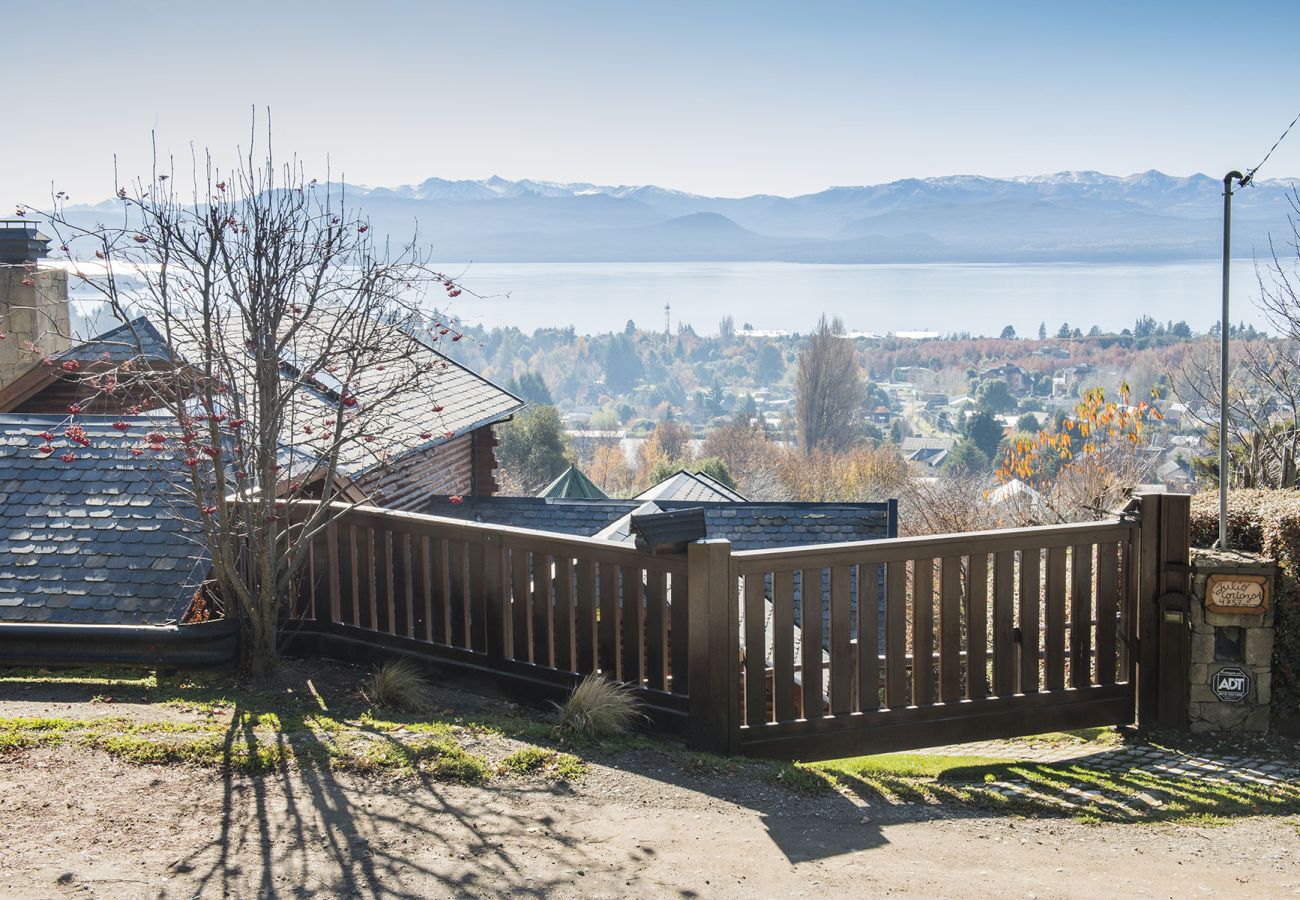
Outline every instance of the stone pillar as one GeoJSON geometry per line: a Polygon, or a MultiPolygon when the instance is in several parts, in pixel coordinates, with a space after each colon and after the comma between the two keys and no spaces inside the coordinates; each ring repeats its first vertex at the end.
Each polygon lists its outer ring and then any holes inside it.
{"type": "Polygon", "coordinates": [[[0,388],[5,387],[25,372],[40,363],[43,357],[69,348],[71,331],[68,298],[68,280],[66,271],[36,266],[0,265],[0,329],[6,336],[0,343],[0,388]],[[30,343],[40,348],[40,354],[34,353],[27,348],[30,343]]]}
{"type": "Polygon", "coordinates": [[[1195,549],[1192,558],[1194,574],[1189,615],[1191,630],[1188,719],[1192,733],[1228,731],[1267,732],[1269,724],[1274,626],[1272,593],[1276,586],[1276,564],[1270,559],[1244,552],[1195,549]]]}

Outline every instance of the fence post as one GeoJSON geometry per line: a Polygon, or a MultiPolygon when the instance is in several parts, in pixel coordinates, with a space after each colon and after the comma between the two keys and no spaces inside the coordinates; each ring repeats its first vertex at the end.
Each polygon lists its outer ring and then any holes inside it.
{"type": "Polygon", "coordinates": [[[1140,726],[1162,725],[1178,726],[1178,699],[1184,693],[1180,688],[1187,675],[1184,654],[1172,638],[1177,629],[1165,627],[1164,613],[1175,614],[1177,605],[1160,599],[1169,594],[1187,594],[1190,553],[1190,494],[1145,494],[1139,496],[1141,511],[1139,562],[1140,576],[1136,615],[1138,650],[1136,671],[1137,721],[1140,726]],[[1162,647],[1161,630],[1170,636],[1162,647]]]}
{"type": "Polygon", "coordinates": [[[502,588],[502,547],[499,535],[489,532],[485,537],[482,549],[482,560],[481,583],[484,596],[486,649],[490,660],[499,662],[505,659],[507,654],[507,624],[509,617],[508,600],[502,588]]]}
{"type": "Polygon", "coordinates": [[[688,645],[690,741],[693,748],[721,753],[734,753],[739,747],[739,621],[737,583],[731,572],[731,546],[728,540],[693,542],[688,548],[688,645]]]}

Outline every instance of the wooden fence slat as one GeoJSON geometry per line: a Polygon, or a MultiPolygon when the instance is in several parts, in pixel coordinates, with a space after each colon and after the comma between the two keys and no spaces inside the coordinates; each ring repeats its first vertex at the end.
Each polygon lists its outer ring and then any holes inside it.
{"type": "Polygon", "coordinates": [[[1040,685],[1041,643],[1040,625],[1041,589],[1040,577],[1041,569],[1041,551],[1036,549],[1022,551],[1020,558],[1020,587],[1019,612],[1021,639],[1020,646],[1019,691],[1024,694],[1037,693],[1040,685]]]}
{"type": "Polygon", "coordinates": [[[575,615],[574,600],[574,560],[567,557],[555,557],[555,668],[567,671],[577,671],[573,652],[575,615]]]}
{"type": "Polygon", "coordinates": [[[669,592],[671,600],[669,632],[670,654],[670,673],[671,689],[673,693],[685,695],[689,693],[689,606],[690,602],[689,589],[689,579],[685,575],[669,574],[669,592]]]}
{"type": "Polygon", "coordinates": [[[830,701],[832,715],[842,715],[852,711],[853,685],[852,681],[854,645],[851,640],[850,569],[847,565],[831,568],[830,575],[830,701]]]}
{"type": "Polygon", "coordinates": [[[1045,617],[1045,673],[1044,684],[1047,691],[1063,691],[1065,684],[1065,664],[1064,659],[1065,637],[1066,553],[1065,548],[1055,547],[1049,549],[1047,557],[1045,617]]]}
{"type": "Polygon", "coordinates": [[[434,642],[434,589],[431,544],[431,538],[419,534],[415,539],[415,547],[412,552],[417,552],[420,559],[420,570],[421,574],[419,594],[423,627],[423,639],[429,642],[434,642]]]}
{"type": "Polygon", "coordinates": [[[1127,683],[1133,681],[1137,654],[1133,650],[1135,634],[1135,604],[1141,595],[1139,579],[1141,572],[1138,556],[1139,531],[1136,527],[1132,536],[1121,545],[1121,583],[1123,587],[1120,603],[1119,633],[1117,637],[1119,662],[1119,680],[1127,683]]]}
{"type": "Polygon", "coordinates": [[[350,602],[350,616],[351,624],[355,627],[360,627],[362,598],[360,587],[361,579],[359,561],[359,544],[361,539],[356,527],[349,524],[347,530],[347,544],[346,553],[349,563],[349,572],[351,585],[350,602]]]}
{"type": "Polygon", "coordinates": [[[945,703],[956,702],[962,700],[961,675],[961,615],[962,557],[945,557],[941,559],[940,581],[939,628],[940,632],[939,675],[939,700],[945,703]]]}
{"type": "Polygon", "coordinates": [[[619,669],[619,568],[612,563],[601,562],[599,568],[600,601],[599,606],[598,655],[601,671],[612,680],[622,681],[619,669]]]}
{"type": "Polygon", "coordinates": [[[577,604],[575,628],[576,658],[575,670],[583,675],[598,670],[595,654],[596,614],[597,604],[596,563],[590,559],[579,559],[577,566],[577,604]]]}
{"type": "Polygon", "coordinates": [[[752,573],[744,577],[745,722],[751,725],[768,721],[766,710],[767,700],[766,620],[768,615],[763,575],[752,573]]]}
{"type": "Polygon", "coordinates": [[[432,586],[435,593],[436,626],[439,633],[441,642],[448,646],[452,645],[451,624],[451,586],[449,541],[439,537],[433,544],[434,581],[432,586]]]}
{"type": "Polygon", "coordinates": [[[1071,550],[1071,607],[1069,627],[1070,663],[1070,683],[1075,688],[1087,687],[1091,681],[1093,553],[1093,544],[1076,545],[1071,550]]]}
{"type": "Polygon", "coordinates": [[[966,697],[971,700],[988,697],[988,674],[987,670],[988,650],[988,554],[976,553],[969,556],[966,599],[967,631],[966,697]]]}
{"type": "Polygon", "coordinates": [[[625,683],[642,684],[644,674],[643,662],[644,589],[641,568],[633,566],[621,566],[622,595],[622,679],[625,683]]]}
{"type": "Polygon", "coordinates": [[[553,574],[552,559],[549,555],[534,553],[532,557],[532,606],[533,652],[532,658],[535,665],[553,667],[553,639],[554,625],[553,574]]]}
{"type": "Polygon", "coordinates": [[[888,708],[897,709],[908,706],[909,690],[907,675],[906,647],[907,643],[907,564],[900,561],[886,563],[886,577],[885,662],[886,678],[885,701],[888,708]]]}
{"type": "Polygon", "coordinates": [[[339,545],[339,525],[336,521],[327,526],[327,564],[329,568],[329,622],[334,623],[342,623],[341,576],[339,545]]]}
{"type": "MultiPolygon", "coordinates": [[[[858,615],[857,692],[859,710],[873,710],[881,707],[880,624],[883,567],[879,565],[857,566],[857,611],[858,615]]],[[[844,566],[843,571],[844,593],[849,594],[850,570],[844,566]]],[[[835,589],[834,570],[832,570],[832,591],[835,589]]],[[[900,677],[905,677],[905,670],[900,677]]]]}
{"type": "Polygon", "coordinates": [[[1015,691],[1017,657],[1017,646],[1014,639],[1014,551],[1002,551],[994,555],[993,644],[993,695],[1001,697],[1013,695],[1015,691]]]}
{"type": "Polygon", "coordinates": [[[317,548],[320,543],[319,535],[307,544],[307,561],[302,571],[301,578],[305,579],[307,588],[307,606],[306,617],[313,620],[317,618],[317,567],[316,562],[318,554],[317,548]]]}
{"type": "Polygon", "coordinates": [[[457,555],[460,571],[459,590],[457,594],[461,619],[461,646],[472,651],[472,610],[473,602],[472,591],[474,580],[474,569],[471,561],[472,549],[477,544],[463,541],[458,549],[457,555]]]}
{"type": "Polygon", "coordinates": [[[406,636],[414,638],[416,634],[416,617],[414,601],[415,581],[415,569],[412,558],[412,536],[406,532],[402,532],[396,553],[401,559],[400,567],[402,575],[404,610],[404,632],[406,636]]]}
{"type": "Polygon", "coordinates": [[[384,602],[381,610],[385,618],[383,629],[390,634],[398,634],[396,615],[396,593],[394,555],[394,535],[391,530],[385,529],[378,534],[380,576],[376,583],[377,589],[383,592],[384,602]]]}
{"type": "Polygon", "coordinates": [[[773,681],[772,685],[775,722],[793,721],[796,717],[794,694],[793,600],[793,572],[773,573],[773,594],[771,612],[773,640],[773,681]]]}
{"type": "Polygon", "coordinates": [[[667,689],[666,674],[667,625],[666,620],[666,573],[661,570],[646,570],[645,664],[647,688],[662,690],[667,689]]]}
{"type": "Polygon", "coordinates": [[[823,569],[803,569],[800,576],[801,598],[801,636],[803,717],[808,719],[820,717],[824,714],[823,699],[823,628],[824,602],[823,569]]]}
{"type": "Polygon", "coordinates": [[[1097,576],[1096,675],[1096,682],[1101,685],[1112,684],[1116,682],[1116,632],[1119,607],[1118,544],[1105,542],[1098,547],[1097,576]]]}
{"type": "Polygon", "coordinates": [[[913,705],[927,705],[933,702],[933,618],[934,614],[933,577],[933,558],[913,560],[913,628],[912,655],[913,705]]]}
{"type": "MultiPolygon", "coordinates": [[[[484,653],[489,652],[488,621],[488,605],[489,599],[483,577],[485,562],[485,545],[476,542],[466,544],[467,560],[466,583],[468,610],[467,648],[484,653]]],[[[493,564],[500,564],[495,559],[493,564]]]]}
{"type": "Polygon", "coordinates": [[[529,552],[518,545],[510,547],[512,604],[512,643],[511,658],[525,663],[532,659],[532,647],[530,590],[531,576],[530,570],[531,562],[529,552]]]}
{"type": "Polygon", "coordinates": [[[379,571],[380,567],[377,556],[376,535],[374,529],[366,529],[365,534],[365,586],[369,618],[366,627],[377,631],[381,629],[378,609],[379,571]]]}

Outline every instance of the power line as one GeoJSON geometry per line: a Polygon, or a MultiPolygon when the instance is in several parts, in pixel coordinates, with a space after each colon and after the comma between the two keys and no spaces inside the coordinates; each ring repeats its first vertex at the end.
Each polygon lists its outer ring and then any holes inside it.
{"type": "Polygon", "coordinates": [[[1248,170],[1245,178],[1241,180],[1241,186],[1246,186],[1253,183],[1254,177],[1257,172],[1268,160],[1272,154],[1287,136],[1292,129],[1300,120],[1300,113],[1298,113],[1281,135],[1264,156],[1260,163],[1256,166],[1248,170]]]}

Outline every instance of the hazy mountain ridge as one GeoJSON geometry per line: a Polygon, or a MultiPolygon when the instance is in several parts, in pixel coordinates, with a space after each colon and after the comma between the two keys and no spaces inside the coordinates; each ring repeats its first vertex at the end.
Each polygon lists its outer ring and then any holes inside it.
{"type": "MultiPolygon", "coordinates": [[[[606,185],[492,178],[480,180],[427,179],[416,185],[389,187],[348,186],[348,199],[369,216],[376,231],[404,239],[417,227],[439,260],[492,262],[759,261],[838,263],[1145,261],[1214,258],[1221,248],[1222,182],[1205,175],[1171,176],[1153,170],[1123,177],[1083,171],[1001,179],[972,175],[900,180],[879,185],[839,186],[800,196],[709,197],[650,185],[606,185]]],[[[1288,236],[1292,179],[1273,179],[1240,191],[1234,201],[1234,252],[1248,255],[1266,248],[1269,235],[1288,236]]],[[[105,205],[83,208],[89,216],[105,205]]]]}

